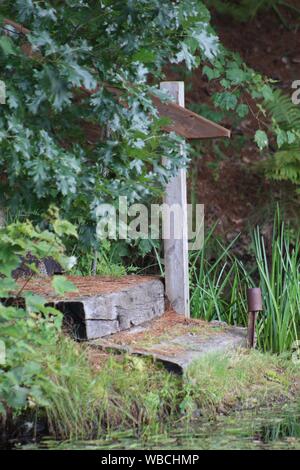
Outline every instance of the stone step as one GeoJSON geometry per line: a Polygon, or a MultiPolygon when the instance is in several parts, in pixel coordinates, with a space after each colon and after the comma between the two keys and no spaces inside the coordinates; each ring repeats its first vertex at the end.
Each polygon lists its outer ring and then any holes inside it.
{"type": "Polygon", "coordinates": [[[99,338],[137,326],[162,315],[165,310],[164,285],[158,277],[142,276],[126,276],[119,278],[114,278],[99,276],[82,277],[78,276],[68,276],[69,280],[76,286],[77,291],[71,292],[62,297],[58,297],[53,291],[51,284],[51,278],[44,277],[34,278],[27,283],[24,289],[43,296],[46,300],[47,304],[52,305],[64,313],[64,327],[77,339],[92,339],[99,338]]]}

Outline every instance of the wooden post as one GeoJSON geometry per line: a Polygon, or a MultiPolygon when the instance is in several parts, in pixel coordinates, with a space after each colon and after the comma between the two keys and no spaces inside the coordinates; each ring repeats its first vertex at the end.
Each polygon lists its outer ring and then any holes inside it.
{"type": "Polygon", "coordinates": [[[0,228],[5,226],[5,215],[3,210],[0,206],[0,228]]]}
{"type": "MultiPolygon", "coordinates": [[[[5,83],[4,82],[0,80],[0,105],[4,105],[5,103],[6,96],[6,92],[5,83]]],[[[4,211],[0,205],[0,228],[4,226],[5,224],[5,216],[4,211]]]]}
{"type": "MultiPolygon", "coordinates": [[[[188,318],[190,317],[189,292],[189,274],[188,251],[188,232],[187,207],[186,170],[181,169],[176,177],[172,178],[166,188],[164,199],[164,203],[170,207],[176,204],[181,207],[182,219],[182,223],[180,228],[182,231],[180,239],[175,239],[174,234],[174,220],[170,220],[170,228],[171,238],[164,240],[165,281],[166,287],[166,294],[170,302],[172,308],[178,313],[184,315],[188,318]]],[[[185,106],[184,86],[184,82],[162,82],[160,86],[161,90],[165,91],[173,98],[175,103],[183,107],[185,106]]]]}

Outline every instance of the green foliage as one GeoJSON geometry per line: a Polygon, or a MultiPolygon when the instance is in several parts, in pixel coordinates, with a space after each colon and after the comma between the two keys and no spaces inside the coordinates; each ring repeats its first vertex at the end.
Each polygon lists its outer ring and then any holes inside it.
{"type": "MultiPolygon", "coordinates": [[[[51,256],[67,268],[70,259],[64,255],[64,247],[61,240],[63,221],[56,220],[53,224],[54,231],[45,230],[41,231],[28,222],[12,224],[0,229],[0,339],[5,344],[6,356],[0,365],[0,415],[5,415],[9,410],[14,415],[30,407],[47,406],[46,390],[51,386],[51,382],[44,372],[44,364],[48,349],[57,345],[62,319],[62,315],[52,307],[46,307],[44,298],[29,292],[22,292],[27,280],[16,282],[13,277],[14,270],[18,268],[22,261],[21,257],[25,257],[28,253],[39,259],[51,256]],[[19,308],[20,296],[25,300],[19,308]],[[55,228],[59,227],[58,234],[55,228]]],[[[71,288],[62,278],[55,278],[53,282],[53,287],[60,295],[71,288]]],[[[71,225],[66,226],[71,230],[71,225]]]]}
{"type": "Polygon", "coordinates": [[[191,301],[193,316],[203,318],[210,321],[216,319],[232,324],[247,326],[247,316],[246,287],[261,286],[264,306],[264,313],[260,314],[257,331],[258,337],[258,345],[261,350],[277,353],[292,351],[293,344],[300,339],[300,296],[299,285],[300,281],[299,256],[300,236],[286,229],[278,214],[274,223],[271,251],[266,249],[266,242],[259,229],[254,232],[252,252],[254,256],[255,266],[250,270],[231,253],[232,244],[225,248],[219,243],[219,249],[212,263],[206,253],[209,248],[212,232],[210,232],[206,241],[205,248],[201,252],[193,254],[191,260],[191,274],[192,296],[191,301]]]}
{"type": "Polygon", "coordinates": [[[300,108],[292,102],[291,96],[286,95],[274,87],[274,81],[263,77],[246,66],[237,55],[224,50],[222,54],[218,57],[210,67],[206,66],[202,70],[209,80],[218,81],[224,89],[214,94],[213,99],[215,106],[225,113],[231,119],[238,117],[244,118],[250,110],[247,100],[247,93],[255,99],[257,108],[252,109],[252,115],[256,117],[259,128],[254,134],[254,140],[261,151],[268,152],[268,158],[262,164],[269,179],[290,181],[298,187],[300,183],[299,175],[300,171],[299,159],[300,137],[300,108]],[[274,154],[270,154],[271,143],[275,150],[274,154]]]}
{"type": "MultiPolygon", "coordinates": [[[[44,211],[54,202],[59,205],[63,216],[79,227],[79,245],[94,251],[97,245],[95,227],[100,216],[97,208],[104,202],[117,204],[118,195],[127,196],[130,204],[136,201],[149,201],[151,197],[159,196],[168,179],[189,162],[188,145],[174,133],[165,133],[150,96],[151,92],[162,96],[157,83],[164,77],[163,68],[166,64],[183,62],[188,70],[203,64],[203,73],[212,81],[218,81],[221,86],[213,97],[213,105],[227,116],[243,119],[249,112],[247,93],[260,103],[277,101],[270,81],[246,66],[238,55],[224,49],[210,26],[210,14],[203,2],[194,0],[171,1],[145,0],[131,1],[93,0],[56,2],[49,2],[15,2],[3,1],[1,5],[2,23],[4,16],[20,22],[32,31],[26,37],[7,25],[3,25],[0,41],[0,57],[1,79],[7,83],[7,104],[0,107],[0,203],[16,214],[22,207],[22,213],[33,213],[39,223],[44,211]],[[118,100],[107,88],[108,83],[120,90],[123,98],[118,100]],[[162,162],[162,155],[167,155],[170,166],[166,167],[162,162]],[[29,45],[32,49],[31,58],[22,51],[29,45]],[[153,86],[147,80],[151,74],[153,86]]],[[[287,140],[291,144],[295,131],[293,126],[287,131],[276,125],[271,128],[281,146],[287,140]]],[[[286,175],[278,160],[284,159],[282,154],[274,159],[277,165],[273,174],[279,178],[290,178],[293,163],[286,175]]],[[[254,138],[261,149],[267,147],[267,129],[259,129],[254,138]]],[[[265,109],[260,107],[258,121],[263,116],[265,109]]]]}
{"type": "MultiPolygon", "coordinates": [[[[272,160],[268,160],[265,165],[269,178],[276,180],[289,181],[298,186],[300,186],[300,159],[299,148],[292,148],[292,147],[286,150],[277,151],[272,160]]],[[[299,193],[300,189],[298,187],[297,192],[299,193]]]]}
{"type": "MultiPolygon", "coordinates": [[[[280,90],[276,89],[276,82],[263,76],[246,66],[238,55],[224,49],[220,47],[220,53],[212,64],[204,66],[203,71],[209,81],[218,82],[222,90],[213,94],[213,101],[215,106],[225,112],[227,118],[233,120],[237,116],[243,119],[251,107],[252,115],[256,118],[259,129],[254,132],[254,140],[261,151],[270,157],[262,163],[268,177],[275,180],[289,181],[299,187],[300,183],[299,175],[300,171],[299,159],[300,135],[300,108],[293,103],[290,95],[285,94],[280,90]],[[255,107],[249,105],[248,94],[257,102],[255,107]],[[275,148],[275,152],[270,153],[270,148],[275,148]]],[[[266,11],[273,8],[284,22],[281,12],[283,8],[290,8],[300,16],[300,10],[284,1],[278,0],[241,0],[240,2],[211,0],[206,2],[209,7],[214,7],[220,14],[229,14],[240,21],[247,21],[261,11],[266,11]]]]}
{"type": "Polygon", "coordinates": [[[209,81],[217,81],[221,86],[221,91],[214,93],[213,98],[214,105],[224,111],[228,112],[235,111],[239,117],[245,117],[249,110],[245,93],[249,93],[255,100],[263,100],[267,94],[272,94],[271,82],[268,78],[263,77],[245,64],[239,55],[227,50],[222,46],[220,46],[220,53],[210,65],[205,65],[203,69],[203,74],[206,75],[209,81]]]}
{"type": "Polygon", "coordinates": [[[73,283],[68,280],[65,276],[57,275],[59,276],[53,276],[52,282],[52,286],[57,294],[59,295],[63,295],[66,293],[71,292],[75,290],[73,283]]]}
{"type": "Polygon", "coordinates": [[[12,41],[9,37],[5,36],[2,36],[0,39],[0,49],[1,49],[4,56],[14,55],[16,54],[13,42],[12,41]]]}
{"type": "Polygon", "coordinates": [[[268,137],[265,131],[259,130],[258,130],[255,135],[255,141],[260,150],[264,150],[263,149],[268,146],[269,142],[268,137]]]}
{"type": "Polygon", "coordinates": [[[272,179],[290,181],[295,185],[300,186],[300,162],[299,158],[300,146],[300,110],[299,106],[293,104],[290,97],[277,90],[274,93],[271,99],[265,101],[263,105],[265,109],[265,113],[271,118],[271,129],[276,134],[276,138],[278,150],[275,153],[275,155],[267,160],[264,165],[268,176],[272,179]]]}
{"type": "Polygon", "coordinates": [[[121,0],[47,1],[40,2],[22,1],[11,2],[3,0],[1,4],[1,15],[23,24],[32,31],[26,38],[7,25],[3,27],[8,36],[0,36],[0,58],[1,78],[7,84],[7,105],[0,107],[0,140],[1,202],[16,212],[22,207],[24,211],[41,213],[53,202],[61,207],[62,215],[79,225],[80,242],[89,247],[94,244],[97,207],[103,202],[114,203],[119,195],[126,195],[130,203],[160,193],[170,176],[188,163],[187,146],[175,133],[168,134],[162,131],[162,121],[158,118],[149,93],[159,93],[158,82],[163,76],[163,66],[168,62],[178,63],[184,61],[188,68],[197,66],[202,58],[212,60],[218,51],[218,40],[209,25],[210,15],[203,3],[195,0],[184,0],[180,2],[151,0],[125,1],[121,0]],[[121,90],[123,98],[119,101],[105,86],[110,83],[121,90]],[[28,41],[32,48],[32,58],[22,52],[28,41]],[[162,155],[169,157],[170,167],[162,165],[162,155]],[[146,80],[151,73],[156,86],[150,86],[146,80]],[[97,138],[89,132],[98,127],[97,138]]]}
{"type": "Polygon", "coordinates": [[[112,245],[108,240],[103,240],[99,245],[94,252],[92,251],[85,253],[81,256],[79,256],[77,266],[73,269],[74,274],[86,276],[95,275],[109,276],[120,277],[136,270],[132,267],[125,267],[125,265],[122,261],[122,252],[120,249],[120,243],[112,245]]]}

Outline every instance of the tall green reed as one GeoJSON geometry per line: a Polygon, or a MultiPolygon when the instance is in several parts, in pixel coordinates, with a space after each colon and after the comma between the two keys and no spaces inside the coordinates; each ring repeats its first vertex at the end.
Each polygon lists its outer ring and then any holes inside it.
{"type": "Polygon", "coordinates": [[[191,308],[193,317],[198,318],[202,318],[208,321],[216,320],[221,321],[225,321],[231,324],[246,324],[247,318],[247,308],[245,300],[245,294],[247,286],[252,282],[242,264],[232,255],[231,250],[236,240],[235,238],[226,248],[222,242],[214,237],[215,229],[214,225],[209,231],[205,238],[203,249],[192,253],[190,257],[190,279],[192,295],[191,296],[191,308]],[[213,249],[213,255],[210,254],[213,249]]]}
{"type": "Polygon", "coordinates": [[[225,321],[230,324],[245,326],[247,322],[246,288],[256,285],[261,286],[264,306],[264,312],[260,315],[257,328],[258,346],[261,350],[279,353],[292,350],[294,344],[300,337],[300,237],[292,235],[282,220],[278,210],[274,220],[272,241],[269,245],[258,227],[254,232],[252,247],[254,262],[250,268],[245,266],[243,262],[233,254],[232,249],[236,240],[225,247],[221,242],[217,240],[217,254],[213,258],[208,254],[214,238],[214,226],[207,234],[203,249],[196,253],[191,253],[190,266],[190,273],[192,293],[191,300],[192,315],[209,321],[214,320],[225,321]]]}
{"type": "Polygon", "coordinates": [[[258,344],[261,349],[280,353],[291,349],[295,341],[299,339],[300,325],[300,265],[299,238],[291,239],[290,233],[285,229],[285,225],[281,220],[278,212],[274,225],[271,252],[267,254],[266,242],[258,227],[254,234],[254,248],[259,278],[259,283],[262,291],[264,306],[264,312],[258,324],[258,344]]]}

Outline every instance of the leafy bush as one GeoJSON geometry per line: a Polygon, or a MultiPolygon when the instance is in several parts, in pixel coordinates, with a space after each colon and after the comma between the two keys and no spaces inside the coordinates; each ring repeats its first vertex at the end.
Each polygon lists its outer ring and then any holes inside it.
{"type": "MultiPolygon", "coordinates": [[[[44,366],[47,354],[57,344],[62,321],[62,315],[53,308],[45,305],[45,300],[38,295],[28,292],[22,292],[28,280],[24,279],[17,281],[13,278],[13,273],[23,261],[21,260],[29,253],[38,259],[52,256],[67,269],[70,264],[70,260],[64,253],[64,247],[61,240],[62,235],[72,236],[77,233],[70,223],[56,218],[52,223],[53,231],[47,230],[41,231],[28,222],[12,224],[0,229],[0,339],[5,348],[6,353],[0,365],[0,415],[15,415],[30,407],[47,406],[47,388],[52,386],[51,382],[44,372],[44,366]]],[[[54,276],[52,283],[53,288],[60,294],[69,289],[74,289],[64,276],[54,276]]],[[[35,270],[34,266],[30,265],[30,270],[35,270]]]]}
{"type": "Polygon", "coordinates": [[[4,0],[1,4],[2,35],[0,42],[1,79],[7,83],[7,104],[0,107],[0,183],[3,206],[10,206],[14,212],[22,211],[42,213],[53,200],[60,206],[63,215],[78,225],[80,238],[84,244],[90,246],[94,241],[98,206],[103,202],[114,203],[120,195],[127,196],[129,203],[160,193],[169,177],[188,162],[187,148],[182,139],[173,133],[166,133],[161,130],[162,123],[149,95],[160,91],[146,83],[150,73],[157,83],[163,76],[163,66],[169,61],[177,63],[183,61],[191,68],[199,64],[199,56],[212,59],[217,51],[218,41],[209,25],[210,15],[203,3],[195,0],[172,1],[140,0],[134,2],[119,0],[91,1],[37,2],[18,0],[14,3],[4,0]],[[20,22],[32,32],[25,37],[11,26],[3,24],[3,17],[20,22]],[[119,101],[105,84],[112,84],[124,94],[119,101]],[[168,167],[162,164],[162,155],[170,157],[168,167]],[[28,47],[33,49],[31,54],[23,54],[28,47]]]}

